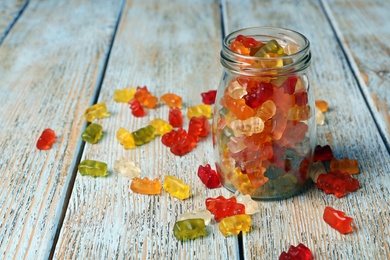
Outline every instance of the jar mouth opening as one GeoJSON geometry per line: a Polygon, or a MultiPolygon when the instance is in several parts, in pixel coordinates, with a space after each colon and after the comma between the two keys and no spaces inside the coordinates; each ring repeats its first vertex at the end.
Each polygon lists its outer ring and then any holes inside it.
{"type": "Polygon", "coordinates": [[[275,27],[251,27],[238,30],[231,33],[224,38],[223,44],[223,48],[221,52],[221,63],[226,68],[241,74],[263,73],[271,70],[275,71],[275,69],[288,73],[293,73],[301,71],[305,69],[309,66],[311,58],[310,47],[310,42],[305,36],[300,33],[290,29],[275,27]],[[289,55],[278,57],[264,57],[250,56],[237,53],[230,49],[230,45],[238,35],[242,35],[253,38],[258,41],[265,43],[273,39],[277,41],[283,48],[290,43],[296,44],[299,48],[297,52],[289,55]],[[276,68],[258,67],[257,68],[253,67],[254,62],[273,62],[282,60],[285,65],[276,68]]]}

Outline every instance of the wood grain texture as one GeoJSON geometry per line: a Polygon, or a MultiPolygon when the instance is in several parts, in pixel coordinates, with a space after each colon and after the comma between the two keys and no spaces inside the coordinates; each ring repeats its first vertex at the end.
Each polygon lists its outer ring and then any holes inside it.
{"type": "Polygon", "coordinates": [[[387,142],[388,147],[390,147],[390,57],[390,1],[375,1],[325,0],[323,4],[326,9],[338,35],[345,48],[346,53],[364,94],[367,96],[368,103],[371,107],[374,115],[378,124],[382,129],[387,142]]]}
{"type": "Polygon", "coordinates": [[[53,245],[53,240],[58,227],[68,187],[74,173],[75,160],[81,145],[80,134],[85,124],[82,113],[90,104],[104,63],[121,6],[119,2],[96,1],[92,2],[75,0],[67,1],[46,0],[48,1],[31,1],[21,17],[0,46],[0,149],[2,153],[0,160],[0,259],[44,259],[48,257],[53,245]],[[58,138],[52,149],[47,151],[38,151],[35,145],[38,138],[45,128],[52,128],[57,134],[58,138]],[[90,19],[97,16],[100,19],[90,19]]]}
{"type": "MultiPolygon", "coordinates": [[[[121,147],[115,135],[120,126],[130,131],[134,131],[149,124],[152,119],[160,117],[167,120],[169,108],[161,102],[156,109],[148,109],[146,117],[138,118],[132,116],[128,104],[113,102],[113,94],[116,89],[126,88],[146,85],[153,95],[159,97],[163,94],[169,92],[180,95],[184,102],[183,114],[186,115],[186,107],[201,104],[201,92],[216,89],[222,72],[219,62],[220,40],[220,30],[217,1],[201,1],[185,3],[179,0],[171,1],[133,0],[127,2],[114,43],[98,102],[106,102],[112,116],[96,121],[104,127],[104,138],[96,145],[86,145],[83,158],[104,161],[109,165],[110,175],[106,178],[92,178],[78,174],[54,256],[59,259],[213,259],[238,259],[238,246],[236,237],[224,238],[215,223],[210,226],[206,237],[181,243],[173,236],[173,227],[178,215],[185,212],[205,208],[205,199],[223,194],[227,196],[232,195],[224,189],[209,190],[202,184],[197,176],[198,166],[214,162],[210,136],[198,144],[196,149],[182,157],[175,156],[161,142],[160,137],[143,146],[127,151],[121,147]],[[122,156],[134,162],[142,170],[142,176],[162,179],[167,175],[173,175],[181,179],[192,187],[193,196],[189,199],[182,201],[176,199],[164,191],[159,196],[150,196],[133,193],[129,188],[131,180],[120,175],[113,170],[113,163],[122,156]]],[[[185,118],[184,129],[189,125],[185,118]]]]}
{"type": "Polygon", "coordinates": [[[27,4],[29,0],[4,0],[0,1],[0,45],[3,40],[6,34],[10,29],[17,19],[24,8],[27,4]]]}
{"type": "MultiPolygon", "coordinates": [[[[316,99],[327,100],[331,109],[326,115],[326,125],[318,127],[317,134],[318,138],[317,143],[322,145],[329,144],[333,149],[336,158],[355,158],[359,161],[361,173],[355,177],[361,182],[361,189],[340,199],[330,195],[326,195],[320,190],[314,187],[304,194],[282,201],[260,203],[261,212],[253,217],[254,229],[244,237],[244,254],[247,259],[276,259],[282,251],[287,251],[289,246],[304,242],[314,253],[315,259],[390,259],[390,206],[388,198],[390,194],[389,168],[390,158],[362,94],[334,33],[318,1],[281,1],[239,1],[227,1],[225,21],[229,32],[245,27],[258,26],[270,26],[285,27],[296,30],[307,36],[311,43],[312,63],[309,74],[316,99]],[[355,230],[352,234],[342,235],[328,226],[322,219],[324,208],[328,205],[343,211],[354,219],[355,230]]],[[[372,50],[360,48],[362,57],[376,57],[372,50]]],[[[382,40],[373,38],[372,45],[380,45],[382,40]]],[[[388,64],[388,60],[380,64],[374,65],[379,67],[388,64]]],[[[339,16],[348,14],[340,11],[339,16]]]]}

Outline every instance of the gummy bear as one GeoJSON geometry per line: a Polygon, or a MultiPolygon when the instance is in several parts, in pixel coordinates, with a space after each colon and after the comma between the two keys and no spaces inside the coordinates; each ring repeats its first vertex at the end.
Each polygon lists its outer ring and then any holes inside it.
{"type": "Polygon", "coordinates": [[[205,209],[201,210],[197,210],[189,212],[188,212],[178,215],[177,220],[179,221],[189,219],[203,219],[205,223],[205,225],[209,225],[209,224],[211,220],[212,216],[211,212],[205,209]]]}
{"type": "Polygon", "coordinates": [[[211,189],[221,187],[220,177],[218,173],[214,170],[210,168],[212,167],[208,164],[207,164],[204,166],[200,165],[198,168],[198,176],[202,182],[205,186],[211,189]]]}
{"type": "Polygon", "coordinates": [[[101,125],[94,123],[93,123],[89,125],[82,134],[82,139],[86,142],[93,144],[97,143],[100,138],[102,137],[103,133],[103,129],[101,125]]]}
{"type": "Polygon", "coordinates": [[[169,118],[168,120],[170,124],[174,127],[182,127],[183,123],[183,118],[181,110],[178,108],[170,108],[169,113],[169,118]]]}
{"type": "Polygon", "coordinates": [[[254,111],[251,107],[246,104],[244,99],[236,99],[232,98],[229,96],[225,96],[225,97],[221,99],[221,105],[224,106],[232,112],[238,119],[243,120],[247,119],[253,116],[254,116],[255,112],[254,111]]]}
{"type": "Polygon", "coordinates": [[[174,236],[179,240],[180,240],[184,241],[189,239],[193,239],[204,236],[207,234],[205,223],[203,219],[201,218],[198,218],[194,219],[189,219],[178,221],[175,223],[174,228],[174,236]]]}
{"type": "Polygon", "coordinates": [[[299,245],[295,247],[296,246],[291,245],[287,253],[283,251],[279,258],[279,260],[295,260],[293,259],[300,260],[312,260],[313,258],[313,256],[311,250],[307,247],[301,243],[299,245]]]}
{"type": "Polygon", "coordinates": [[[324,125],[325,121],[325,117],[323,113],[317,108],[316,109],[315,117],[316,121],[316,124],[319,125],[324,125]]]}
{"type": "Polygon", "coordinates": [[[155,129],[156,133],[159,135],[163,135],[172,131],[173,127],[172,125],[171,125],[166,121],[160,118],[155,118],[157,119],[153,119],[150,123],[155,129]]]}
{"type": "Polygon", "coordinates": [[[239,77],[237,80],[230,82],[227,88],[226,89],[226,95],[234,99],[240,99],[245,95],[248,93],[244,87],[239,83],[239,77]]]}
{"type": "Polygon", "coordinates": [[[261,133],[263,131],[264,127],[264,123],[262,119],[258,117],[251,117],[245,120],[235,120],[230,123],[230,126],[233,131],[235,136],[239,136],[243,134],[247,136],[250,136],[257,133],[261,133]]]}
{"type": "Polygon", "coordinates": [[[296,105],[301,106],[306,106],[308,103],[308,94],[305,90],[304,92],[296,93],[294,94],[295,98],[295,101],[296,105]]]}
{"type": "Polygon", "coordinates": [[[320,100],[315,100],[315,106],[323,113],[327,112],[328,108],[328,103],[326,101],[320,100]]]}
{"type": "Polygon", "coordinates": [[[181,180],[175,177],[170,175],[166,175],[164,179],[164,183],[163,186],[164,190],[173,196],[181,200],[187,199],[191,196],[190,187],[191,186],[187,185],[181,180]]]}
{"type": "Polygon", "coordinates": [[[107,168],[107,164],[103,162],[92,160],[84,160],[79,164],[78,169],[81,175],[88,175],[94,177],[104,177],[108,175],[107,168]]]}
{"type": "Polygon", "coordinates": [[[245,47],[243,43],[237,41],[233,41],[230,45],[230,49],[235,52],[239,54],[245,55],[249,55],[250,53],[250,49],[245,47]]]}
{"type": "Polygon", "coordinates": [[[300,50],[299,45],[295,43],[291,42],[285,45],[287,46],[284,46],[284,51],[287,55],[291,55],[294,54],[300,50]]]}
{"type": "Polygon", "coordinates": [[[266,121],[270,119],[275,115],[276,111],[276,107],[275,103],[271,100],[266,100],[256,111],[256,116],[260,118],[264,121],[266,121]]]}
{"type": "Polygon", "coordinates": [[[191,135],[197,142],[199,139],[199,137],[207,137],[210,131],[210,125],[206,117],[204,116],[200,116],[202,117],[192,117],[190,120],[188,130],[188,134],[191,135]]]}
{"type": "Polygon", "coordinates": [[[155,129],[152,125],[148,125],[148,126],[141,128],[136,131],[133,132],[134,141],[137,146],[140,146],[149,142],[155,138],[155,129]]]}
{"type": "Polygon", "coordinates": [[[311,116],[310,110],[310,106],[299,106],[295,105],[294,107],[290,108],[287,112],[287,119],[290,120],[299,121],[303,121],[308,120],[311,116]]]}
{"type": "Polygon", "coordinates": [[[134,95],[134,98],[140,102],[143,105],[148,108],[155,108],[158,100],[158,98],[152,95],[149,91],[146,86],[142,87],[137,87],[136,92],[134,95]]]}
{"type": "Polygon", "coordinates": [[[96,104],[87,109],[84,114],[85,119],[89,122],[91,122],[96,118],[102,118],[106,117],[110,115],[107,111],[106,103],[102,102],[97,104],[96,104]]]}
{"type": "Polygon", "coordinates": [[[317,181],[317,187],[325,191],[326,194],[333,194],[338,198],[342,197],[348,193],[357,190],[359,187],[359,181],[351,177],[350,174],[337,171],[335,172],[330,172],[327,174],[322,174],[318,176],[317,181]]]}
{"type": "Polygon", "coordinates": [[[184,140],[187,135],[187,134],[186,130],[180,128],[177,130],[171,130],[170,132],[163,135],[161,140],[163,144],[169,147],[170,147],[179,142],[180,141],[184,140]]]}
{"type": "Polygon", "coordinates": [[[314,162],[319,161],[326,161],[330,160],[334,158],[333,153],[329,145],[322,146],[318,145],[317,145],[314,150],[313,160],[314,162]]]}
{"type": "Polygon", "coordinates": [[[291,95],[292,94],[295,92],[296,85],[298,80],[298,77],[296,76],[291,76],[287,78],[281,86],[284,90],[284,93],[287,94],[291,95]]]}
{"type": "Polygon", "coordinates": [[[236,191],[235,195],[237,202],[243,204],[245,208],[245,214],[251,215],[257,213],[259,210],[259,204],[255,201],[252,199],[250,195],[244,195],[238,191],[236,191]]]}
{"type": "Polygon", "coordinates": [[[134,98],[130,101],[129,100],[130,108],[131,110],[133,115],[137,117],[144,117],[146,114],[142,106],[138,100],[134,98]]]}
{"type": "Polygon", "coordinates": [[[253,56],[262,57],[263,57],[268,53],[283,54],[284,54],[284,49],[279,44],[276,40],[273,39],[269,41],[253,56]]]}
{"type": "Polygon", "coordinates": [[[170,151],[174,154],[180,156],[184,155],[188,153],[194,149],[196,145],[196,141],[191,135],[187,134],[186,135],[183,139],[182,139],[175,143],[170,147],[170,151]]]}
{"type": "Polygon", "coordinates": [[[116,136],[120,143],[126,149],[132,149],[136,147],[136,146],[133,134],[123,128],[119,128],[116,134],[116,136]]]}
{"type": "Polygon", "coordinates": [[[220,196],[216,198],[207,198],[206,201],[206,207],[213,215],[214,213],[214,218],[216,221],[220,221],[220,220],[230,216],[242,214],[245,214],[245,206],[242,204],[236,202],[236,198],[234,197],[227,199],[222,196],[220,196]]]}
{"type": "Polygon", "coordinates": [[[241,42],[246,48],[252,48],[256,47],[261,43],[257,41],[253,38],[244,36],[245,35],[238,35],[235,39],[235,41],[241,42]]]}
{"type": "Polygon", "coordinates": [[[125,89],[119,89],[115,90],[114,95],[114,101],[119,102],[129,102],[132,98],[133,100],[134,95],[136,91],[136,89],[134,88],[127,89],[123,88],[125,89]]]}
{"type": "Polygon", "coordinates": [[[114,163],[114,170],[124,176],[127,177],[131,178],[140,177],[141,173],[141,170],[136,166],[134,162],[126,160],[125,157],[124,159],[122,156],[120,160],[115,160],[114,163]]]}
{"type": "Polygon", "coordinates": [[[256,188],[251,182],[248,175],[243,173],[240,167],[237,167],[227,175],[228,178],[237,190],[244,194],[251,194],[256,188]]]}
{"type": "Polygon", "coordinates": [[[211,91],[201,93],[202,101],[205,105],[206,104],[210,105],[215,103],[216,96],[217,92],[216,90],[209,90],[211,91]]]}
{"type": "Polygon", "coordinates": [[[137,193],[151,195],[156,195],[161,193],[161,182],[156,178],[153,180],[148,179],[150,178],[145,177],[142,179],[135,177],[132,181],[130,188],[132,191],[137,193]]]}
{"type": "Polygon", "coordinates": [[[171,93],[166,93],[160,97],[160,100],[164,101],[170,108],[175,107],[177,108],[181,108],[182,106],[182,98],[179,96],[175,94],[171,93]]]}
{"type": "Polygon", "coordinates": [[[251,218],[249,215],[245,214],[239,214],[241,215],[236,215],[228,217],[222,219],[219,225],[219,229],[222,234],[226,237],[230,235],[237,235],[241,232],[249,232],[250,229],[252,224],[251,223],[251,218]]]}
{"type": "Polygon", "coordinates": [[[272,97],[273,93],[273,88],[272,84],[263,82],[256,82],[256,85],[249,90],[247,94],[243,96],[247,105],[252,108],[256,108],[263,104],[264,102],[272,97]]]}
{"type": "Polygon", "coordinates": [[[36,144],[37,149],[42,150],[46,150],[50,149],[55,142],[56,140],[56,135],[55,133],[52,129],[48,128],[43,131],[36,144]]]}
{"type": "Polygon", "coordinates": [[[202,104],[194,106],[188,108],[187,112],[187,116],[190,120],[193,117],[199,117],[204,116],[208,118],[211,118],[212,110],[211,106],[206,104],[202,104]]]}
{"type": "Polygon", "coordinates": [[[323,164],[321,161],[317,161],[317,162],[311,164],[308,170],[309,175],[315,184],[316,182],[317,184],[318,177],[322,174],[327,174],[327,173],[323,164]]]}
{"type": "Polygon", "coordinates": [[[329,206],[327,206],[324,211],[323,218],[325,222],[338,231],[342,234],[345,234],[353,232],[353,230],[351,226],[352,221],[353,223],[353,218],[346,216],[344,212],[336,210],[333,208],[329,206]]]}
{"type": "Polygon", "coordinates": [[[335,171],[346,172],[350,174],[356,174],[359,172],[359,168],[358,161],[354,159],[342,158],[344,159],[338,160],[335,158],[333,158],[330,163],[330,170],[334,172],[335,171]]]}

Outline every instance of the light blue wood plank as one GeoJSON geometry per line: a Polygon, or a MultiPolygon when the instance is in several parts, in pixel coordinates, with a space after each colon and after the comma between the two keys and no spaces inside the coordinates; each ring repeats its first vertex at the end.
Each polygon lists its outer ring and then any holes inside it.
{"type": "Polygon", "coordinates": [[[0,148],[2,152],[0,158],[0,259],[47,259],[52,249],[56,233],[59,226],[66,197],[74,176],[75,162],[81,146],[80,135],[85,123],[83,116],[84,110],[89,106],[100,78],[121,6],[121,1],[66,1],[49,0],[45,1],[30,1],[28,7],[0,46],[0,148]],[[57,140],[51,150],[39,151],[36,147],[37,139],[45,128],[51,128],[57,133],[57,140]]]}
{"type": "Polygon", "coordinates": [[[6,35],[12,27],[19,17],[28,3],[28,0],[2,0],[0,3],[0,45],[6,35]]]}
{"type": "Polygon", "coordinates": [[[387,144],[388,150],[390,150],[390,43],[390,1],[374,1],[324,0],[323,4],[326,11],[342,45],[367,102],[373,114],[387,144]]]}

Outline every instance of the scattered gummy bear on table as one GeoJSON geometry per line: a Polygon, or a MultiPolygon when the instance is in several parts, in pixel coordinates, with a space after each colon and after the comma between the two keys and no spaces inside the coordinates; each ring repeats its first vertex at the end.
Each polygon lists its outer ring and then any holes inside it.
{"type": "Polygon", "coordinates": [[[335,209],[329,206],[327,206],[324,211],[323,218],[325,222],[342,234],[345,234],[353,232],[353,228],[351,226],[352,221],[353,223],[353,218],[346,216],[344,212],[335,209]]]}
{"type": "Polygon", "coordinates": [[[37,149],[42,150],[46,150],[50,149],[55,142],[56,140],[56,135],[54,131],[52,129],[48,128],[44,130],[40,136],[36,144],[37,149]]]}

